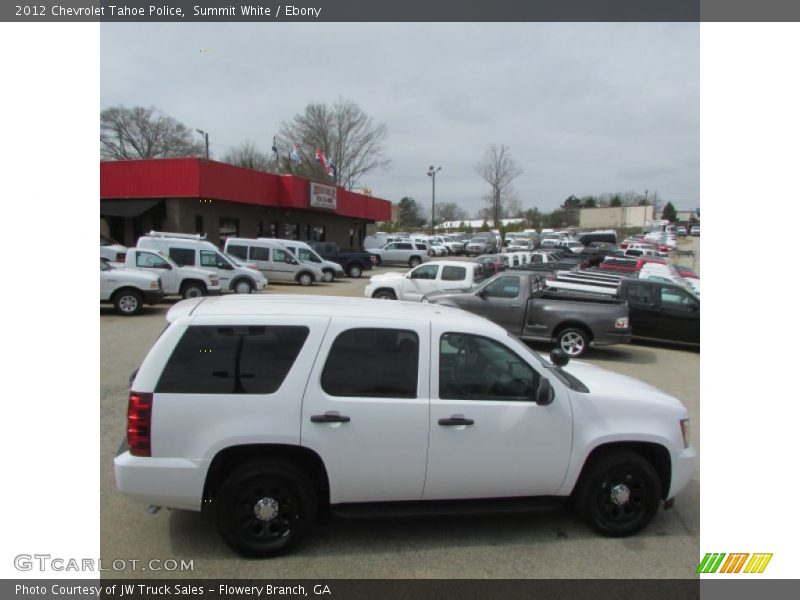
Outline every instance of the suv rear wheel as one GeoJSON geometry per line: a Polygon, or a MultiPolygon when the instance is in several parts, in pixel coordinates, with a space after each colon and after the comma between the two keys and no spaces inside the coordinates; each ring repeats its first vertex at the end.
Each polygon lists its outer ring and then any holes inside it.
{"type": "Polygon", "coordinates": [[[599,533],[613,537],[627,536],[637,532],[647,525],[657,511],[662,495],[659,476],[653,465],[641,456],[629,450],[617,450],[600,456],[593,460],[583,475],[575,495],[575,505],[580,515],[599,533]]]}
{"type": "Polygon", "coordinates": [[[223,539],[230,547],[244,556],[255,557],[265,557],[279,554],[294,544],[310,530],[316,515],[317,502],[313,485],[307,476],[293,465],[282,461],[259,460],[248,463],[239,468],[225,481],[218,495],[216,505],[216,519],[218,531],[223,539]]]}
{"type": "Polygon", "coordinates": [[[410,258],[409,263],[409,267],[413,268],[421,264],[421,260],[418,256],[414,256],[410,258]]]}

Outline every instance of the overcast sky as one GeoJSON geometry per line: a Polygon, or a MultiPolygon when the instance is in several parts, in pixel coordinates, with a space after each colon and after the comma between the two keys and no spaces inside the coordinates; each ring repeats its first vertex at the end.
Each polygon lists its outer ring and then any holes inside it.
{"type": "Polygon", "coordinates": [[[212,159],[250,138],[266,153],[279,126],[311,102],[334,103],[340,96],[357,102],[370,116],[388,126],[387,154],[392,166],[367,175],[363,181],[376,196],[395,201],[410,195],[429,208],[432,182],[425,174],[429,165],[441,166],[436,188],[436,202],[456,202],[472,214],[482,207],[488,185],[474,172],[489,143],[506,144],[524,171],[513,186],[523,207],[551,211],[568,197],[631,190],[672,201],[678,209],[699,208],[699,24],[508,23],[502,24],[365,23],[361,24],[238,24],[102,24],[101,28],[101,106],[155,106],[190,127],[209,131],[212,159]]]}

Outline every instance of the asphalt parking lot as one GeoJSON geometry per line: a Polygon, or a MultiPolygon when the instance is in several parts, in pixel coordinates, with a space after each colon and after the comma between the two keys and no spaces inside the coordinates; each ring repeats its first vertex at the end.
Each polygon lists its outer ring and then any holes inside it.
{"type": "MultiPolygon", "coordinates": [[[[699,559],[700,508],[699,468],[670,511],[661,511],[644,531],[630,538],[614,539],[597,536],[567,509],[526,515],[500,515],[473,517],[354,520],[329,518],[318,524],[317,530],[288,556],[264,560],[245,560],[234,554],[216,535],[213,519],[204,514],[164,510],[151,516],[144,507],[115,491],[112,460],[125,433],[128,379],[162,329],[170,302],[146,309],[136,317],[117,317],[110,306],[101,306],[101,457],[101,557],[107,565],[118,559],[193,559],[194,571],[107,571],[103,577],[338,578],[692,578],[699,559]]],[[[583,360],[646,381],[681,399],[691,412],[693,445],[699,450],[699,352],[680,348],[631,344],[592,350],[583,360]]],[[[265,294],[291,293],[362,296],[369,275],[356,280],[348,279],[305,288],[294,285],[271,284],[265,294]]],[[[695,249],[695,257],[681,260],[699,272],[699,239],[684,238],[682,247],[695,249]]],[[[374,273],[402,269],[379,268],[374,273]]],[[[546,353],[546,345],[534,347],[546,353]]]]}

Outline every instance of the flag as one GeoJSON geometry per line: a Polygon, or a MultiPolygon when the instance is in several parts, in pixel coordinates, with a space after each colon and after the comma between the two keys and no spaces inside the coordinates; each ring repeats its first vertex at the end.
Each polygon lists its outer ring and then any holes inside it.
{"type": "Polygon", "coordinates": [[[301,159],[298,148],[296,144],[294,144],[293,147],[292,151],[290,155],[292,161],[296,162],[300,162],[302,160],[301,159]]]}
{"type": "Polygon", "coordinates": [[[275,155],[277,160],[278,154],[278,150],[275,136],[273,136],[272,149],[272,151],[275,155]]]}
{"type": "Polygon", "coordinates": [[[323,152],[318,148],[315,151],[315,157],[318,162],[320,162],[327,170],[327,159],[323,152]]]}

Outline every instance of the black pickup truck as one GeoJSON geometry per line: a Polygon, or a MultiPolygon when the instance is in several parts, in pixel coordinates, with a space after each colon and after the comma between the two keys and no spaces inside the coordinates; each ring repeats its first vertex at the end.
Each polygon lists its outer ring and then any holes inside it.
{"type": "Polygon", "coordinates": [[[555,278],[546,282],[550,287],[582,294],[587,298],[612,297],[627,302],[633,339],[649,340],[700,346],[700,299],[692,291],[681,285],[665,281],[638,279],[635,272],[626,272],[605,270],[559,271],[555,278]]]}
{"type": "Polygon", "coordinates": [[[615,344],[630,341],[629,317],[626,302],[606,296],[593,296],[546,290],[544,279],[536,273],[528,273],[520,271],[506,271],[495,276],[475,288],[456,292],[434,292],[423,296],[423,302],[433,303],[460,308],[486,317],[522,339],[554,343],[570,357],[582,356],[589,347],[615,344]]]}
{"type": "Polygon", "coordinates": [[[335,242],[319,242],[309,241],[308,243],[323,259],[335,262],[341,265],[349,277],[359,278],[364,270],[371,270],[373,266],[372,254],[364,251],[350,250],[342,251],[335,242]]]}

